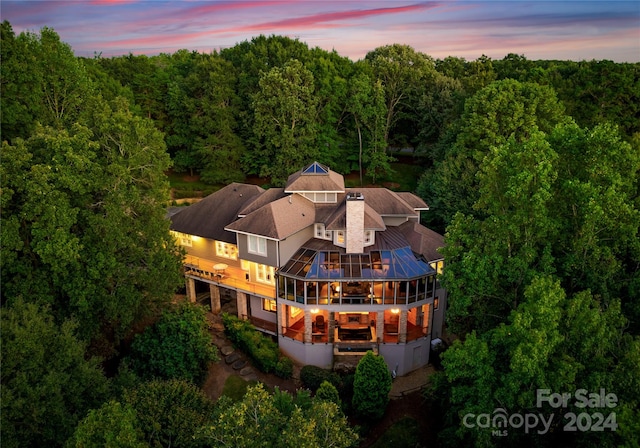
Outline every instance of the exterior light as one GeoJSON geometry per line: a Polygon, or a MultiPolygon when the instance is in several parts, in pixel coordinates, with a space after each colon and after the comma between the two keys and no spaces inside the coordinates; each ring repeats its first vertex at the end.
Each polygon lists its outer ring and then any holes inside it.
{"type": "Polygon", "coordinates": [[[319,309],[317,308],[313,308],[315,309],[311,309],[310,311],[312,314],[316,314],[319,313],[319,309]]]}
{"type": "Polygon", "coordinates": [[[396,308],[392,308],[394,309],[391,309],[391,313],[396,314],[397,314],[401,311],[400,310],[396,308]]]}

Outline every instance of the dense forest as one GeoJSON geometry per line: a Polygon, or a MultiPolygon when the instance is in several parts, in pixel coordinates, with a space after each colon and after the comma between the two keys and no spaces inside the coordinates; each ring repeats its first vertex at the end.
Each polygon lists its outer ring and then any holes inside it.
{"type": "Polygon", "coordinates": [[[425,397],[433,406],[442,446],[638,446],[640,410],[640,64],[605,61],[533,61],[512,53],[497,61],[484,56],[473,61],[450,56],[440,61],[400,43],[376,48],[358,62],[287,37],[261,36],[209,55],[184,49],[169,55],[78,58],[52,29],[16,34],[6,20],[1,26],[1,183],[2,446],[252,446],[259,439],[269,446],[352,446],[356,440],[338,404],[302,394],[292,397],[255,388],[241,401],[212,403],[199,389],[207,364],[216,358],[207,339],[203,312],[192,305],[172,305],[173,294],[181,284],[181,254],[172,241],[164,211],[169,201],[168,171],[195,174],[214,187],[256,175],[275,187],[308,161],[316,160],[343,174],[358,173],[362,183],[375,184],[387,177],[395,157],[409,158],[422,172],[416,191],[431,207],[422,217],[426,225],[445,234],[445,270],[442,279],[448,291],[447,328],[455,342],[442,356],[443,370],[434,375],[425,397]],[[618,404],[603,431],[563,431],[565,412],[611,415],[611,409],[537,406],[536,390],[573,394],[578,389],[616,394],[618,404]],[[545,435],[513,426],[497,438],[488,427],[463,425],[465,415],[495,414],[497,408],[512,414],[555,414],[545,435]],[[261,417],[255,422],[239,422],[250,412],[261,417]],[[170,351],[183,346],[183,357],[170,351]]]}

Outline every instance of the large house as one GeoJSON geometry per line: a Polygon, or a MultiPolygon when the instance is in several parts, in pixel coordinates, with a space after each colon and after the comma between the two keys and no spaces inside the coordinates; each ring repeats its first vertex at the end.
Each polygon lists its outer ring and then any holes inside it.
{"type": "Polygon", "coordinates": [[[443,260],[437,249],[443,245],[443,237],[420,224],[420,212],[428,210],[427,204],[412,193],[390,191],[385,188],[345,188],[343,176],[315,162],[290,176],[284,188],[263,189],[254,185],[233,183],[171,216],[171,230],[187,253],[184,263],[188,297],[193,301],[203,293],[209,296],[213,313],[220,311],[221,296],[234,299],[239,317],[250,320],[257,329],[276,337],[282,352],[301,363],[331,369],[335,364],[355,359],[370,350],[382,355],[390,369],[403,375],[428,363],[432,339],[441,338],[446,298],[437,278],[443,267],[443,260]]]}

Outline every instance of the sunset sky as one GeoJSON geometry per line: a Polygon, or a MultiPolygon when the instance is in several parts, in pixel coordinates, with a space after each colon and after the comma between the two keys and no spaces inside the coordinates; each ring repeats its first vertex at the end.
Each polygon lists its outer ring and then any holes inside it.
{"type": "Polygon", "coordinates": [[[151,55],[185,49],[206,52],[229,47],[258,35],[282,35],[301,40],[310,46],[333,50],[354,60],[360,59],[377,47],[394,43],[406,44],[435,58],[457,56],[472,60],[484,54],[498,60],[510,53],[524,54],[528,59],[566,59],[577,60],[608,59],[620,62],[640,62],[640,1],[441,1],[423,2],[394,0],[380,1],[296,1],[114,0],[20,1],[2,0],[0,6],[1,20],[8,20],[16,33],[24,31],[37,31],[46,26],[54,29],[78,56],[92,57],[96,52],[105,57],[131,53],[151,55]]]}

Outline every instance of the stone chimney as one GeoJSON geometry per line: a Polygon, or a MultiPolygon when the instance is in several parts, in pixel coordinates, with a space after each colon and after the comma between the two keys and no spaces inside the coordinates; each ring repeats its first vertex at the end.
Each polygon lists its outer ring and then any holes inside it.
{"type": "Polygon", "coordinates": [[[355,192],[349,192],[346,197],[346,253],[362,253],[364,246],[364,208],[365,206],[364,197],[361,193],[355,192]]]}

